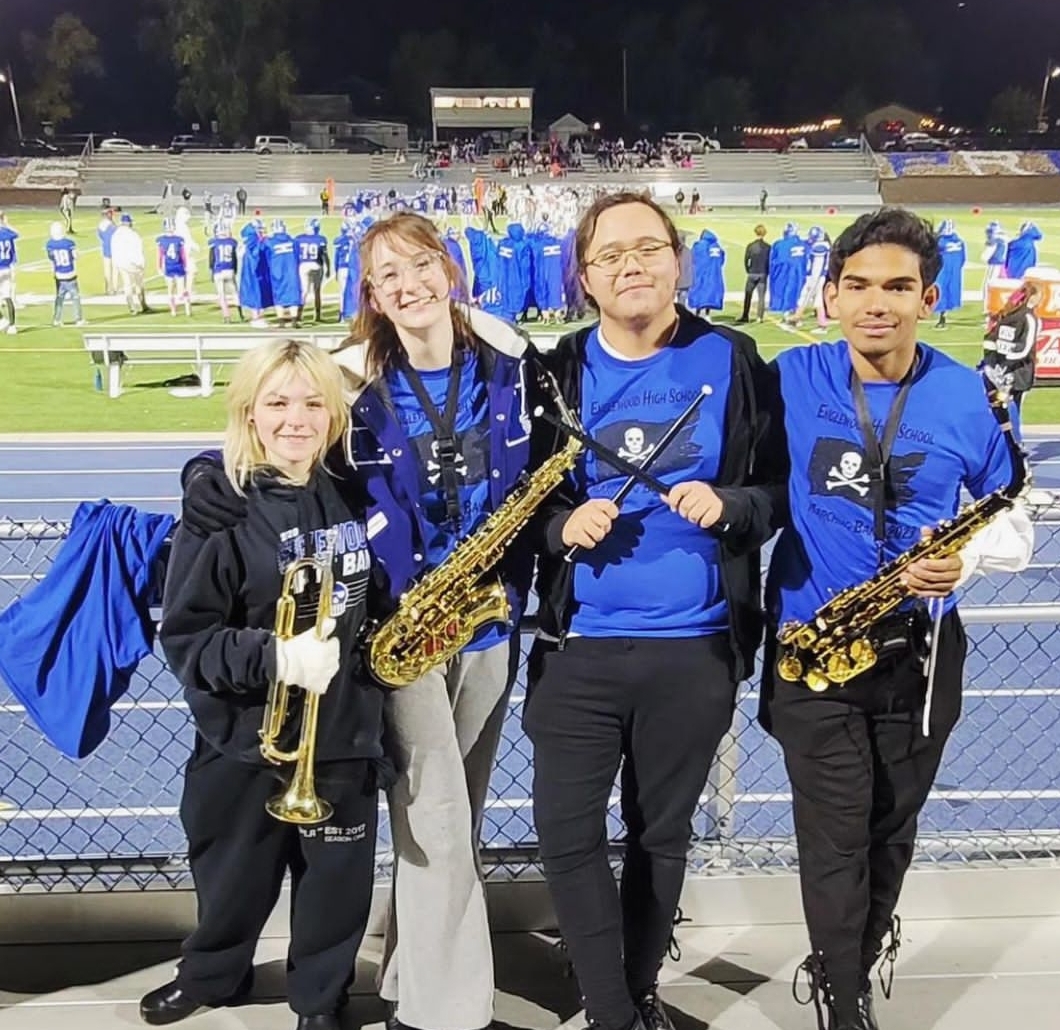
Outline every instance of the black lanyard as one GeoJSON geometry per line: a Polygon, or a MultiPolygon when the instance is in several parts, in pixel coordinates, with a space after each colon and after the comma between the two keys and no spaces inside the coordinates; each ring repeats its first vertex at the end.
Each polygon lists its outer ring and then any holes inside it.
{"type": "Polygon", "coordinates": [[[863,439],[866,459],[868,466],[869,486],[874,512],[874,531],[879,561],[882,565],[884,543],[886,536],[886,506],[888,493],[894,494],[889,474],[889,463],[894,442],[918,363],[918,352],[912,364],[899,383],[899,389],[891,404],[884,426],[882,441],[877,438],[863,385],[855,370],[851,368],[850,383],[859,427],[863,439]]]}
{"type": "Polygon", "coordinates": [[[454,531],[460,531],[462,509],[459,494],[460,483],[457,471],[458,439],[455,429],[464,356],[464,350],[454,343],[444,411],[439,412],[419,374],[407,360],[403,363],[403,369],[408,381],[433,429],[442,487],[445,497],[447,521],[454,531]]]}

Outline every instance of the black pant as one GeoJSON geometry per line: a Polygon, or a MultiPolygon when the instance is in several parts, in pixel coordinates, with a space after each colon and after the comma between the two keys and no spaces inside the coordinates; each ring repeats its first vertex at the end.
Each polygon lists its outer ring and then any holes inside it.
{"type": "Polygon", "coordinates": [[[242,216],[246,214],[246,199],[237,199],[238,214],[242,216]]]}
{"type": "Polygon", "coordinates": [[[918,816],[931,789],[947,739],[959,716],[966,637],[955,609],[941,620],[929,737],[921,733],[926,684],[922,654],[912,651],[884,661],[844,685],[816,694],[800,683],[783,682],[775,673],[775,632],[767,636],[760,715],[761,724],[780,742],[793,790],[793,806],[803,903],[812,949],[824,966],[837,1011],[853,1012],[856,995],[878,955],[913,854],[918,816]]]}
{"type": "Polygon", "coordinates": [[[634,1020],[633,997],[655,983],[671,934],[683,882],[692,818],[717,747],[732,720],[735,686],[727,635],[688,639],[571,638],[564,649],[531,659],[542,675],[531,691],[524,712],[524,727],[534,746],[534,811],[544,869],[559,924],[589,1014],[607,1030],[623,1028],[634,1020]],[[620,894],[616,889],[608,859],[607,806],[621,762],[621,809],[627,833],[620,894]]]}
{"type": "Polygon", "coordinates": [[[741,320],[748,321],[753,296],[756,290],[758,294],[757,305],[757,317],[760,322],[764,319],[767,276],[752,274],[747,277],[745,286],[744,303],[741,320]]]}
{"type": "Polygon", "coordinates": [[[224,757],[199,739],[186,771],[180,815],[189,841],[189,860],[197,894],[198,925],[183,944],[177,982],[189,996],[205,1004],[221,1003],[236,994],[250,971],[258,937],[278,898],[286,869],[291,869],[291,938],[287,960],[289,1004],[298,1015],[333,1013],[343,1005],[369,915],[373,886],[378,794],[365,788],[369,763],[358,761],[326,763],[316,766],[317,793],[334,805],[335,813],[324,825],[301,828],[277,821],[265,811],[264,803],[284,786],[275,771],[224,757]]]}

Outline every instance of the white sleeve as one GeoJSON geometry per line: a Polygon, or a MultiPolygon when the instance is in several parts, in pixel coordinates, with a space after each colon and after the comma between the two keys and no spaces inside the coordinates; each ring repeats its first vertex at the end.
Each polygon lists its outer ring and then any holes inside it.
{"type": "Polygon", "coordinates": [[[1033,351],[1036,345],[1039,329],[1038,319],[1032,312],[1028,311],[1025,316],[1025,336],[1022,347],[1018,350],[1005,355],[1009,361],[1018,361],[1027,358],[1033,351]]]}
{"type": "Polygon", "coordinates": [[[1015,573],[1023,570],[1029,564],[1034,548],[1034,527],[1024,503],[1017,501],[1012,509],[1005,511],[976,533],[959,553],[962,563],[962,571],[957,586],[963,585],[974,573],[1003,572],[1015,573]]]}

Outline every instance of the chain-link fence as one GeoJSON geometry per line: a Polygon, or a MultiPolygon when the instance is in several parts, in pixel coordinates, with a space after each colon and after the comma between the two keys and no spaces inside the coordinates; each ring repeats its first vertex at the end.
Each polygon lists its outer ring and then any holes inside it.
{"type": "MultiPolygon", "coordinates": [[[[1044,493],[1034,509],[1038,541],[1032,565],[1020,575],[979,578],[965,591],[962,606],[970,641],[963,717],[951,739],[934,791],[921,818],[918,861],[953,864],[986,858],[999,862],[1060,855],[1060,675],[1057,671],[1060,568],[1060,497],[1044,493]]],[[[109,738],[90,757],[75,762],[54,751],[0,682],[0,890],[35,891],[142,888],[182,882],[187,875],[178,809],[183,767],[194,735],[179,685],[158,653],[142,661],[127,695],[115,706],[109,738]]],[[[694,867],[700,871],[737,868],[784,869],[795,863],[789,788],[777,745],[757,727],[757,676],[742,689],[733,728],[722,749],[695,820],[694,867]]],[[[520,669],[495,766],[483,833],[491,876],[514,877],[536,871],[536,839],[530,803],[531,750],[520,726],[525,683],[520,669]]],[[[0,611],[29,590],[47,571],[64,538],[65,523],[0,521],[0,611]]],[[[383,804],[378,852],[378,876],[388,876],[390,836],[383,804]]],[[[623,827],[613,804],[610,825],[612,840],[619,841],[623,827]]]]}

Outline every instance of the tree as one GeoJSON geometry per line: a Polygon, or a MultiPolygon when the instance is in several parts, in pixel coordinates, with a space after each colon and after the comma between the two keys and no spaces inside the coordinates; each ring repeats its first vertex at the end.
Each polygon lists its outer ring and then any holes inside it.
{"type": "Polygon", "coordinates": [[[433,32],[408,32],[401,36],[391,59],[390,68],[391,94],[396,105],[418,123],[429,121],[429,88],[460,85],[457,80],[458,60],[461,50],[453,33],[445,29],[433,32]]]}
{"type": "Polygon", "coordinates": [[[50,122],[57,125],[69,119],[78,107],[74,98],[74,87],[79,78],[87,75],[100,76],[104,69],[98,54],[99,41],[77,16],[65,13],[58,16],[52,24],[46,36],[40,37],[28,32],[22,33],[22,47],[30,73],[32,85],[28,93],[28,106],[39,122],[50,122]]]}
{"type": "Polygon", "coordinates": [[[216,118],[222,136],[235,140],[284,121],[298,70],[287,46],[296,0],[158,0],[155,17],[144,25],[140,40],[163,50],[179,71],[176,110],[206,123],[216,118]]]}
{"type": "Polygon", "coordinates": [[[893,101],[909,103],[931,111],[935,108],[937,58],[926,53],[916,23],[896,6],[876,0],[821,0],[808,11],[791,4],[791,15],[782,35],[786,49],[775,61],[776,85],[785,99],[785,117],[790,121],[804,121],[837,112],[828,106],[843,98],[847,107],[852,94],[865,108],[862,115],[874,106],[893,101]]]}
{"type": "Polygon", "coordinates": [[[693,99],[693,116],[697,125],[714,134],[727,133],[736,127],[752,124],[755,118],[753,92],[750,84],[746,79],[721,76],[706,81],[700,86],[693,99]]]}
{"type": "Polygon", "coordinates": [[[842,119],[843,124],[849,131],[860,133],[866,116],[872,109],[872,105],[862,89],[855,85],[847,89],[842,96],[835,110],[836,115],[842,119]]]}
{"type": "Polygon", "coordinates": [[[697,115],[693,98],[698,92],[689,85],[702,69],[710,69],[718,40],[716,30],[710,18],[707,4],[687,3],[670,15],[644,8],[625,21],[619,40],[628,55],[628,86],[630,115],[634,121],[652,123],[664,131],[702,127],[690,124],[697,115]]]}
{"type": "Polygon", "coordinates": [[[1007,133],[1019,133],[1033,130],[1037,127],[1039,100],[1032,92],[1017,86],[1009,86],[997,94],[991,101],[988,108],[987,119],[988,126],[992,129],[999,129],[1007,133]]]}

